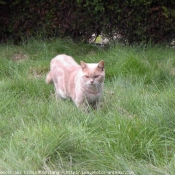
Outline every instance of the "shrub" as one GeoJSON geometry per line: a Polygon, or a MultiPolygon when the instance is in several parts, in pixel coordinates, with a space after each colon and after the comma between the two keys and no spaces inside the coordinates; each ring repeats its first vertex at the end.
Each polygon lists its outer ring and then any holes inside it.
{"type": "Polygon", "coordinates": [[[129,0],[125,1],[117,0],[116,1],[112,0],[105,1],[99,0],[90,1],[84,0],[47,0],[33,1],[12,0],[8,1],[0,1],[0,25],[4,27],[0,27],[0,37],[2,42],[9,38],[18,41],[29,36],[34,36],[38,35],[46,37],[66,37],[68,36],[74,39],[88,42],[94,32],[97,36],[102,33],[110,38],[116,37],[119,35],[126,39],[130,44],[136,42],[148,42],[159,43],[163,42],[173,34],[175,33],[175,13],[173,8],[175,4],[173,0],[168,1],[138,0],[129,0]]]}

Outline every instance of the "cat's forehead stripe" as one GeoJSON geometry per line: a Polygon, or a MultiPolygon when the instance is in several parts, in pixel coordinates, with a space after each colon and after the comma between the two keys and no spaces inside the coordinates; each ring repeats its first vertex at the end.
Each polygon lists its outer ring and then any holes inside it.
{"type": "Polygon", "coordinates": [[[94,68],[96,68],[98,64],[94,63],[87,63],[87,64],[89,71],[89,75],[93,75],[94,74],[96,69],[94,68]]]}

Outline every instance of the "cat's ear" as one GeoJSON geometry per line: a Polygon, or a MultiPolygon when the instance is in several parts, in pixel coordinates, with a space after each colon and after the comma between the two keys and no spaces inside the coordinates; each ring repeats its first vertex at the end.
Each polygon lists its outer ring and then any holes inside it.
{"type": "Polygon", "coordinates": [[[97,65],[98,69],[99,69],[103,71],[104,69],[104,61],[102,60],[98,63],[98,67],[97,65]]]}
{"type": "Polygon", "coordinates": [[[85,62],[81,61],[80,62],[82,70],[84,70],[87,66],[85,62]]]}

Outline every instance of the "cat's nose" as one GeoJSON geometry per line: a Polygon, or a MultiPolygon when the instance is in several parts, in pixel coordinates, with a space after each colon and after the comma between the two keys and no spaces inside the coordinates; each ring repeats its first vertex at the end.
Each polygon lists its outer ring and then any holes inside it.
{"type": "Polygon", "coordinates": [[[94,80],[92,79],[91,78],[90,83],[93,84],[94,80]]]}

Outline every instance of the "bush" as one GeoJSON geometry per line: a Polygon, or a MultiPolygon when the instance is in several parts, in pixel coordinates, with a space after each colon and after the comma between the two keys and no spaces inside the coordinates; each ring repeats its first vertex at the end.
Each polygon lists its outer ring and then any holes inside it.
{"type": "Polygon", "coordinates": [[[94,33],[98,35],[102,33],[110,38],[119,36],[123,36],[130,44],[136,42],[148,42],[159,43],[163,42],[173,34],[175,33],[175,13],[173,8],[175,4],[173,0],[168,1],[138,0],[129,0],[125,1],[117,0],[110,0],[106,1],[98,0],[91,1],[81,0],[47,0],[33,1],[12,0],[8,1],[0,1],[0,25],[4,27],[0,27],[0,37],[2,42],[9,38],[18,41],[29,36],[34,36],[38,35],[46,37],[63,37],[68,36],[74,39],[88,42],[90,37],[94,33]]]}

